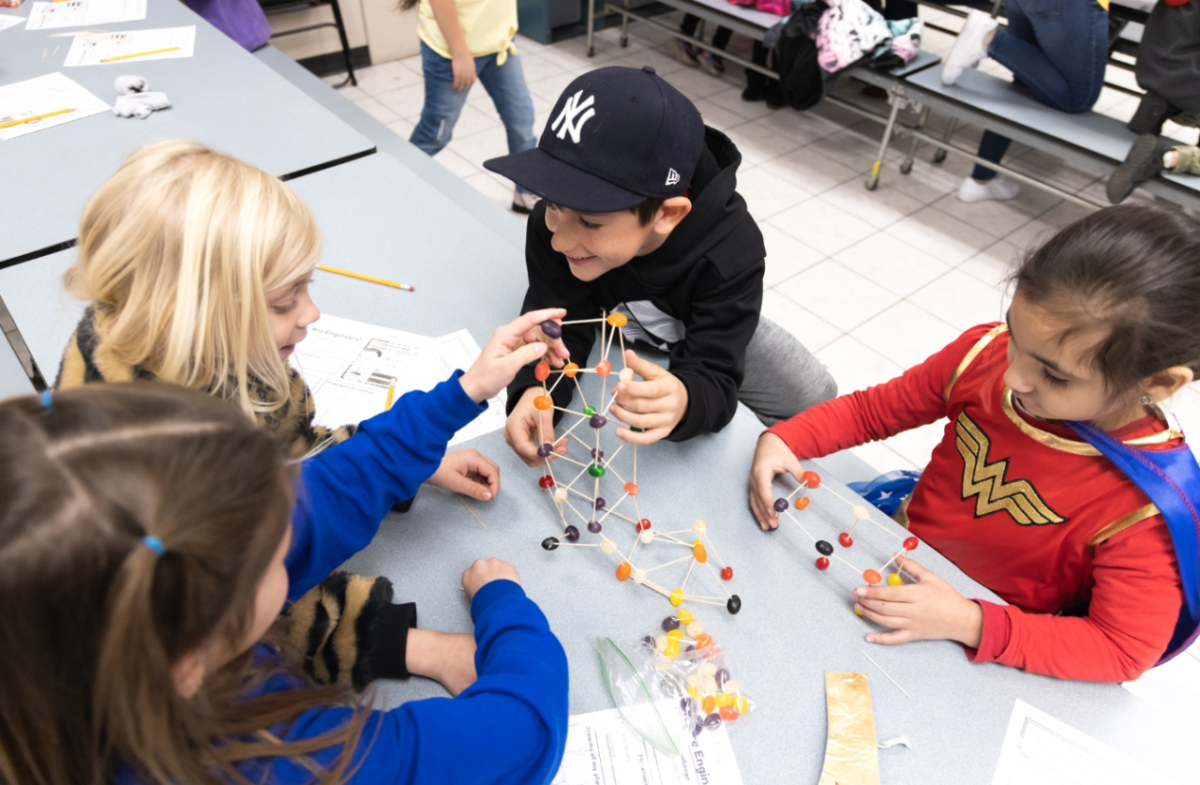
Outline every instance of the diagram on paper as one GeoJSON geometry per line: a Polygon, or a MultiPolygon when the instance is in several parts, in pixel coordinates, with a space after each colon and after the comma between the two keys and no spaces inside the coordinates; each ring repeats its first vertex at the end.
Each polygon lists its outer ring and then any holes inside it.
{"type": "Polygon", "coordinates": [[[65,61],[64,66],[84,66],[106,64],[129,64],[149,60],[187,58],[194,55],[196,27],[192,25],[184,27],[105,33],[82,33],[74,37],[65,61]]]}
{"type": "Polygon", "coordinates": [[[111,107],[78,84],[61,73],[57,72],[0,87],[0,124],[49,114],[53,116],[0,129],[0,140],[7,140],[108,111],[111,107]],[[71,110],[57,115],[63,110],[71,110]]]}

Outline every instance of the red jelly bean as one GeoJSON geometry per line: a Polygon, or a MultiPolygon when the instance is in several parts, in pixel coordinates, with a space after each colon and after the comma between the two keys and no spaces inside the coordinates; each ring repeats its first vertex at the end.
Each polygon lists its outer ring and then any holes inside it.
{"type": "Polygon", "coordinates": [[[598,362],[595,368],[596,373],[601,377],[607,377],[611,372],[611,364],[608,360],[603,360],[598,362]]]}
{"type": "Polygon", "coordinates": [[[535,367],[535,378],[539,381],[546,381],[550,374],[550,367],[548,363],[544,361],[541,361],[535,367]]]}
{"type": "Polygon", "coordinates": [[[844,532],[839,535],[839,541],[842,546],[847,548],[853,546],[853,540],[848,533],[844,532]]]}
{"type": "Polygon", "coordinates": [[[732,721],[737,719],[739,715],[737,708],[733,704],[719,708],[719,714],[723,721],[732,721]]]}
{"type": "Polygon", "coordinates": [[[539,479],[538,483],[540,488],[544,489],[548,489],[554,486],[555,483],[554,478],[548,475],[544,475],[539,479]]]}
{"type": "Polygon", "coordinates": [[[820,477],[816,472],[810,471],[806,471],[802,476],[803,481],[809,488],[817,488],[820,484],[820,477]]]}
{"type": "Polygon", "coordinates": [[[733,571],[731,567],[727,566],[721,570],[721,575],[722,579],[727,580],[731,580],[733,576],[733,571]]]}
{"type": "Polygon", "coordinates": [[[869,569],[863,572],[863,577],[866,582],[871,585],[876,585],[882,582],[882,577],[879,572],[872,569],[869,569]]]}
{"type": "Polygon", "coordinates": [[[816,566],[821,570],[825,570],[829,567],[830,563],[828,558],[824,557],[819,557],[816,561],[816,566]]]}
{"type": "Polygon", "coordinates": [[[636,528],[639,532],[651,529],[651,522],[647,519],[641,519],[636,528]]]}
{"type": "Polygon", "coordinates": [[[903,548],[910,551],[915,550],[918,546],[919,542],[916,537],[909,537],[904,540],[903,544],[903,548]]]}

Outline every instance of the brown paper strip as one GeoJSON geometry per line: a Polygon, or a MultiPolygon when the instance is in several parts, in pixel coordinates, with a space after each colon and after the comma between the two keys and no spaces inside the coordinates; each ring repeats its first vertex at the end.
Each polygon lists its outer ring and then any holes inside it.
{"type": "Polygon", "coordinates": [[[861,673],[825,672],[828,721],[828,738],[820,785],[879,785],[880,781],[876,736],[867,674],[861,673]]]}

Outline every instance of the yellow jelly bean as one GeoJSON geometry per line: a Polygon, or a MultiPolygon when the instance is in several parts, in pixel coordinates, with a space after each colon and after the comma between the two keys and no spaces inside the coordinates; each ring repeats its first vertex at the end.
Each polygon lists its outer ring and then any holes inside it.
{"type": "Polygon", "coordinates": [[[736,700],[735,696],[723,693],[715,696],[715,705],[719,708],[732,705],[734,704],[736,700]]]}
{"type": "Polygon", "coordinates": [[[680,644],[674,639],[668,641],[663,652],[668,657],[674,657],[678,655],[680,651],[680,644]]]}
{"type": "Polygon", "coordinates": [[[746,714],[749,710],[748,702],[745,697],[739,696],[736,700],[735,704],[740,714],[746,714]]]}
{"type": "Polygon", "coordinates": [[[902,580],[901,576],[897,573],[891,573],[887,579],[887,583],[892,586],[897,586],[902,585],[902,580]]]}
{"type": "Polygon", "coordinates": [[[864,616],[862,611],[857,604],[853,608],[855,613],[860,616],[864,616]]]}
{"type": "Polygon", "coordinates": [[[686,609],[681,607],[677,612],[676,617],[681,624],[685,626],[694,621],[694,617],[692,613],[686,609]]]}
{"type": "Polygon", "coordinates": [[[694,687],[687,687],[687,694],[695,700],[700,700],[700,692],[698,688],[694,687]]]}
{"type": "Polygon", "coordinates": [[[682,640],[684,636],[683,630],[677,628],[669,631],[666,634],[668,638],[673,639],[677,641],[682,640]]]}
{"type": "Polygon", "coordinates": [[[670,601],[673,606],[678,607],[681,605],[684,599],[684,590],[676,588],[670,594],[670,601]]]}

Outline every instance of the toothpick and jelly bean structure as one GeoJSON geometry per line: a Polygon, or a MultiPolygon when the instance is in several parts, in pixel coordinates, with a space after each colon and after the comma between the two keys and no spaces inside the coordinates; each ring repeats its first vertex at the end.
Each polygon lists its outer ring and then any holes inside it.
{"type": "MultiPolygon", "coordinates": [[[[624,314],[614,313],[595,319],[562,322],[562,324],[599,323],[601,330],[601,357],[594,368],[582,368],[570,362],[561,369],[553,369],[544,360],[535,367],[535,376],[542,384],[544,393],[533,401],[539,411],[556,410],[579,418],[552,442],[547,440],[539,418],[539,456],[546,461],[538,486],[550,492],[562,525],[563,537],[547,537],[541,544],[548,552],[563,546],[598,548],[618,561],[615,574],[619,581],[630,580],[666,596],[675,608],[685,602],[723,606],[733,615],[741,610],[741,600],[723,585],[734,577],[732,567],[725,564],[712,544],[705,521],[697,520],[687,529],[660,531],[652,528],[651,521],[642,515],[638,503],[639,487],[637,483],[638,445],[623,441],[608,457],[602,448],[601,432],[609,423],[607,415],[614,398],[607,395],[607,383],[613,369],[607,357],[615,342],[620,344],[623,368],[616,374],[621,381],[632,381],[633,371],[624,364],[624,341],[622,329],[628,321],[624,314]],[[689,554],[651,567],[639,567],[633,560],[640,546],[649,546],[654,542],[688,549],[689,554]],[[583,407],[580,412],[555,406],[551,394],[565,378],[573,382],[583,407]],[[573,438],[590,451],[591,461],[586,464],[566,455],[554,455],[554,443],[573,438]],[[604,404],[601,410],[589,404],[578,379],[581,373],[594,373],[601,379],[600,404],[604,404]],[[671,590],[650,579],[650,573],[684,563],[688,565],[682,580],[671,590]],[[686,593],[693,574],[704,575],[707,569],[724,595],[686,593]],[[623,485],[623,494],[611,505],[601,494],[601,479],[610,475],[623,485]],[[613,461],[628,445],[632,451],[632,470],[628,481],[614,468],[613,461]],[[599,535],[599,543],[580,542],[580,527],[568,522],[568,514],[573,514],[591,535],[599,535]],[[632,546],[623,550],[610,535],[632,534],[632,546]],[[565,479],[555,474],[555,465],[567,464],[572,477],[565,479]],[[592,429],[592,440],[576,433],[585,422],[592,429]],[[710,554],[722,568],[718,571],[709,560],[710,554]],[[591,479],[590,494],[579,488],[586,488],[591,479]],[[617,509],[628,501],[625,513],[617,509]],[[632,505],[632,517],[627,513],[632,505]]],[[[561,324],[549,320],[540,327],[549,338],[561,337],[561,324]]],[[[646,558],[647,548],[641,549],[641,557],[646,558]]]]}
{"type": "Polygon", "coordinates": [[[786,514],[814,543],[819,555],[815,562],[818,569],[823,571],[829,568],[832,559],[842,563],[862,576],[863,580],[870,585],[878,585],[884,581],[883,574],[889,566],[895,565],[895,571],[887,575],[886,581],[890,586],[902,585],[901,571],[910,553],[918,547],[920,541],[914,536],[903,537],[871,519],[867,508],[857,504],[821,483],[821,477],[815,472],[806,470],[799,485],[788,497],[776,499],[773,505],[775,511],[781,515],[786,514]],[[853,544],[853,533],[863,520],[867,520],[889,535],[901,541],[901,549],[878,569],[861,570],[836,554],[832,544],[816,537],[793,515],[792,508],[803,511],[809,504],[809,492],[820,488],[851,506],[854,522],[849,530],[839,534],[838,543],[848,550],[853,544]]]}

